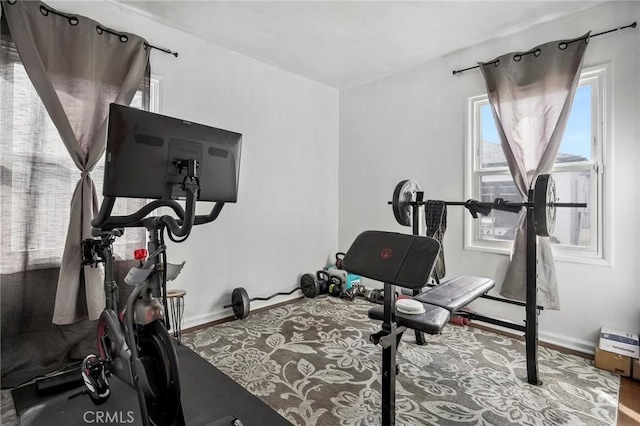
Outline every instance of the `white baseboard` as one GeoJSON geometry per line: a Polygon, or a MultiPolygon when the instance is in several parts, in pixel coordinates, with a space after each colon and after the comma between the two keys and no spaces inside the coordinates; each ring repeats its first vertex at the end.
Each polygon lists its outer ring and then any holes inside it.
{"type": "Polygon", "coordinates": [[[594,355],[595,350],[595,346],[594,342],[577,339],[571,337],[549,332],[541,331],[539,329],[539,340],[544,342],[591,355],[594,355]]]}
{"type": "Polygon", "coordinates": [[[187,317],[183,319],[182,328],[184,330],[199,326],[216,321],[233,316],[233,313],[228,309],[224,309],[226,310],[214,312],[203,315],[192,317],[187,317]]]}
{"type": "MultiPolygon", "coordinates": [[[[542,342],[554,345],[571,350],[577,351],[586,354],[593,355],[595,350],[594,342],[587,341],[541,330],[538,330],[538,340],[542,342]]],[[[481,323],[485,327],[516,336],[522,337],[523,333],[515,331],[514,330],[487,323],[482,322],[478,320],[477,322],[481,323]]]]}
{"type": "MultiPolygon", "coordinates": [[[[183,330],[204,325],[216,321],[229,318],[235,318],[231,308],[226,309],[220,310],[197,316],[186,316],[183,318],[182,327],[183,330]]],[[[291,295],[287,295],[287,297],[277,297],[268,301],[256,301],[250,303],[250,313],[259,309],[267,307],[289,301],[299,299],[302,294],[296,292],[291,295]]]]}

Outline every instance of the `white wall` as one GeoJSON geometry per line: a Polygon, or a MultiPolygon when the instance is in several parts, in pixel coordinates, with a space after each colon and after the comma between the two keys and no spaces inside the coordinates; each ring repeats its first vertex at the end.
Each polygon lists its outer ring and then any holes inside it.
{"type": "MultiPolygon", "coordinates": [[[[453,77],[451,70],[465,68],[512,51],[524,51],[550,40],[577,37],[591,30],[598,32],[640,20],[640,2],[613,2],[557,22],[550,23],[504,38],[496,39],[431,62],[340,92],[340,137],[339,246],[345,249],[360,231],[367,229],[393,230],[410,233],[410,229],[397,225],[387,201],[391,199],[395,185],[402,179],[413,179],[419,182],[429,199],[464,200],[466,114],[467,98],[485,93],[482,75],[477,69],[453,77]]],[[[585,67],[611,62],[613,75],[611,139],[607,140],[607,196],[608,206],[606,242],[608,265],[556,262],[562,307],[560,311],[544,311],[540,317],[540,338],[589,352],[601,325],[640,332],[640,236],[638,186],[640,182],[640,101],[640,30],[634,29],[597,37],[590,41],[584,63],[585,67]]],[[[505,274],[508,256],[463,250],[463,215],[468,214],[464,208],[450,207],[448,211],[448,224],[444,244],[448,277],[465,274],[493,277],[499,285],[505,274]]],[[[474,308],[490,315],[517,321],[524,320],[523,308],[483,300],[475,303],[474,308]]]]}
{"type": "MultiPolygon", "coordinates": [[[[186,243],[169,246],[170,262],[188,261],[182,275],[169,286],[186,289],[185,327],[197,325],[231,314],[222,308],[234,287],[244,286],[251,296],[263,296],[296,287],[299,274],[317,270],[339,249],[344,251],[359,232],[366,229],[411,230],[398,226],[387,203],[397,182],[409,178],[419,181],[429,198],[464,199],[465,121],[467,97],[484,93],[481,73],[473,70],[453,77],[451,71],[515,50],[523,50],[548,41],[624,25],[640,18],[640,2],[616,2],[506,38],[497,39],[399,73],[340,92],[190,36],[157,23],[110,2],[51,1],[50,5],[60,10],[85,15],[115,29],[139,34],[151,43],[178,51],[179,58],[153,51],[151,59],[152,72],[161,78],[161,113],[244,133],[239,203],[226,206],[217,222],[197,228],[186,243]]],[[[584,66],[613,63],[613,120],[609,151],[609,264],[596,266],[561,262],[557,265],[563,310],[543,312],[540,319],[541,338],[587,350],[602,324],[628,329],[640,328],[640,252],[639,199],[640,141],[639,121],[640,32],[637,28],[592,39],[584,66]]],[[[448,275],[473,274],[503,279],[507,256],[463,250],[463,208],[450,208],[445,242],[448,275]]],[[[520,321],[524,317],[520,309],[484,300],[476,306],[485,313],[520,321]]],[[[254,302],[254,309],[266,303],[254,302]]]]}
{"type": "MultiPolygon", "coordinates": [[[[280,291],[288,291],[297,286],[299,275],[320,269],[337,250],[338,124],[338,92],[332,89],[159,24],[110,2],[47,2],[58,10],[87,16],[111,28],[140,35],[150,43],[179,52],[178,58],[156,51],[151,52],[152,73],[161,79],[160,113],[243,133],[243,140],[238,203],[226,205],[216,222],[195,228],[186,243],[169,245],[168,256],[171,263],[187,262],[180,276],[170,286],[187,290],[184,328],[232,315],[221,307],[230,302],[232,288],[243,285],[251,296],[267,296],[280,291]]],[[[275,303],[288,299],[280,296],[269,303],[275,303]]],[[[254,302],[251,309],[259,308],[262,302],[254,302]]]]}

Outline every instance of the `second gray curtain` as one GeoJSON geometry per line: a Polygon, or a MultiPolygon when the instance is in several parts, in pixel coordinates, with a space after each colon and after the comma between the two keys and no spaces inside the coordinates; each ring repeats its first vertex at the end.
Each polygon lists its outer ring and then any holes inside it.
{"type": "MultiPolygon", "coordinates": [[[[522,53],[510,53],[480,65],[485,79],[487,91],[503,149],[511,175],[523,200],[527,200],[528,189],[532,188],[538,175],[548,173],[552,170],[572,105],[574,95],[579,79],[589,34],[576,39],[549,42],[522,53]]],[[[511,299],[524,300],[526,292],[526,215],[523,210],[520,216],[514,242],[511,259],[500,294],[511,299]]],[[[550,309],[559,309],[560,305],[558,294],[556,273],[549,241],[545,238],[538,238],[538,304],[550,309]]]]}
{"type": "Polygon", "coordinates": [[[90,320],[97,319],[105,304],[101,270],[81,265],[81,240],[91,237],[91,221],[98,208],[96,192],[90,173],[102,155],[105,147],[106,121],[110,103],[129,105],[148,70],[149,53],[144,39],[132,34],[114,33],[91,19],[58,13],[42,2],[20,1],[13,4],[5,1],[1,3],[16,47],[26,71],[80,173],[72,198],[69,226],[60,271],[53,320],[55,324],[70,324],[80,319],[77,312],[79,290],[83,281],[86,289],[86,302],[90,320]]]}

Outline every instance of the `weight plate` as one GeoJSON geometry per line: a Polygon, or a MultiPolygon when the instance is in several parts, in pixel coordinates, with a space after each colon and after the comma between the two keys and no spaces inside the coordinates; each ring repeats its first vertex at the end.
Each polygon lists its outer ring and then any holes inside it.
{"type": "Polygon", "coordinates": [[[241,287],[234,289],[232,293],[232,308],[235,316],[239,319],[245,319],[248,315],[250,311],[250,301],[247,293],[245,289],[241,287]]]}
{"type": "Polygon", "coordinates": [[[404,180],[398,183],[394,191],[392,202],[393,210],[395,218],[400,225],[407,226],[412,226],[412,208],[410,204],[411,202],[416,200],[416,195],[421,189],[420,185],[416,182],[412,180],[404,180]]]}
{"type": "Polygon", "coordinates": [[[316,278],[313,274],[307,273],[302,275],[300,279],[300,286],[303,293],[307,298],[315,298],[319,293],[319,286],[318,282],[316,278]]]}
{"type": "Polygon", "coordinates": [[[533,202],[534,216],[534,226],[536,234],[540,236],[547,237],[551,236],[555,227],[556,211],[555,200],[556,202],[556,192],[555,183],[551,175],[547,174],[541,174],[536,180],[534,188],[534,198],[533,202]]]}

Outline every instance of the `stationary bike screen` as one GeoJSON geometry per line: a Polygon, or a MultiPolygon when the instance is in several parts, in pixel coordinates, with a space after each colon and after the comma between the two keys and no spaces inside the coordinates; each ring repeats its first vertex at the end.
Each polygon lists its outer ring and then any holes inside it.
{"type": "Polygon", "coordinates": [[[195,160],[197,165],[195,173],[199,181],[198,201],[236,202],[238,194],[239,169],[242,135],[234,132],[111,103],[109,112],[103,193],[107,197],[122,197],[164,200],[185,198],[185,193],[180,187],[187,172],[185,165],[185,160],[195,160]]]}

